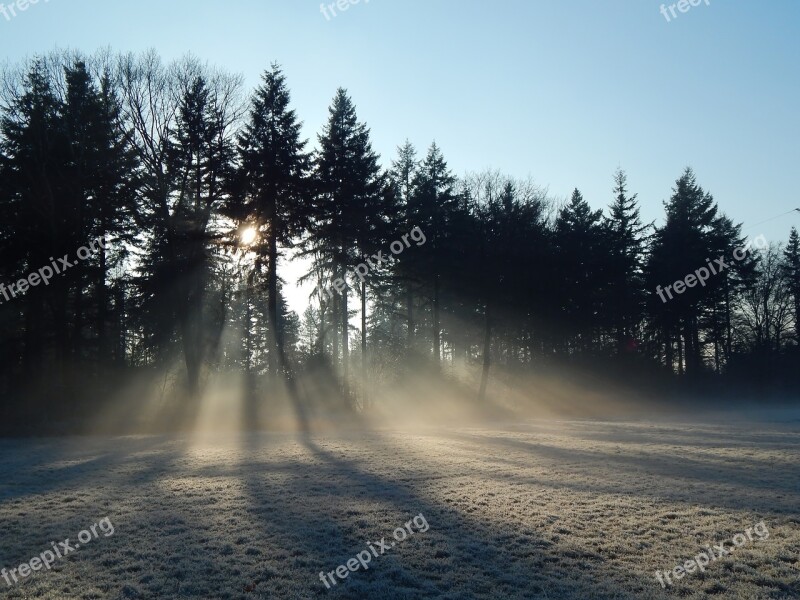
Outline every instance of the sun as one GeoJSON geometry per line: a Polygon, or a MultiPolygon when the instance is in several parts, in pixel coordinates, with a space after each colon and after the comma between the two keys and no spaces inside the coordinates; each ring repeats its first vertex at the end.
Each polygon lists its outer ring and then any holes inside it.
{"type": "Polygon", "coordinates": [[[240,243],[244,246],[251,246],[256,241],[257,237],[257,232],[256,228],[251,226],[244,229],[240,232],[240,243]]]}

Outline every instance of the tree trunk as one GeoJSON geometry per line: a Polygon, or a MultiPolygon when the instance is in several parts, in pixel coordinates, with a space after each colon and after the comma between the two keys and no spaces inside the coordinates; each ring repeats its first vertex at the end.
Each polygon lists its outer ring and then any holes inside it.
{"type": "Polygon", "coordinates": [[[800,295],[795,291],[794,297],[795,319],[795,327],[796,343],[800,346],[800,295]]]}
{"type": "Polygon", "coordinates": [[[363,280],[361,283],[361,352],[362,366],[361,364],[362,374],[361,379],[363,390],[363,402],[364,408],[369,408],[369,387],[367,381],[368,374],[367,365],[367,326],[366,307],[367,303],[366,298],[366,284],[363,280]]]}
{"type": "Polygon", "coordinates": [[[99,259],[100,265],[96,283],[97,287],[97,326],[99,361],[102,364],[107,364],[110,354],[107,329],[108,311],[108,301],[106,285],[107,265],[107,257],[105,248],[101,246],[99,259]]]}
{"type": "Polygon", "coordinates": [[[341,296],[338,294],[334,294],[332,301],[331,320],[330,328],[332,333],[331,337],[332,343],[333,365],[334,369],[338,374],[339,364],[339,333],[338,329],[339,313],[339,308],[341,300],[341,296]]]}
{"type": "Polygon", "coordinates": [[[320,303],[320,322],[318,334],[316,342],[316,350],[320,355],[324,355],[327,349],[327,315],[330,304],[322,300],[320,303]]]}
{"type": "Polygon", "coordinates": [[[732,353],[732,334],[731,315],[730,300],[729,279],[727,273],[725,273],[724,287],[725,293],[725,311],[726,333],[725,351],[726,365],[729,361],[732,353]]]}
{"type": "Polygon", "coordinates": [[[113,362],[120,366],[124,366],[126,357],[126,334],[128,330],[125,318],[125,287],[119,282],[113,290],[115,318],[115,327],[113,334],[115,341],[115,345],[113,355],[113,362]]]}
{"type": "MultiPolygon", "coordinates": [[[[346,383],[349,376],[349,344],[348,335],[349,331],[348,308],[348,290],[345,286],[345,288],[341,295],[342,310],[341,317],[342,321],[341,325],[342,345],[342,357],[343,377],[346,383]]],[[[345,280],[346,274],[343,270],[341,277],[344,282],[345,280]]]]}
{"type": "Polygon", "coordinates": [[[268,300],[269,340],[269,358],[268,363],[270,375],[277,376],[281,367],[279,358],[281,354],[280,349],[281,342],[280,335],[280,321],[277,278],[277,239],[275,233],[275,223],[273,218],[269,225],[270,231],[268,265],[268,300]]]}
{"type": "Polygon", "coordinates": [[[479,402],[485,401],[491,362],[490,354],[491,344],[491,329],[490,306],[488,301],[485,308],[484,338],[483,343],[483,364],[480,387],[479,394],[479,402]]]}
{"type": "Polygon", "coordinates": [[[412,284],[408,282],[406,295],[408,330],[407,334],[408,336],[408,347],[410,351],[414,348],[414,344],[415,328],[413,306],[413,295],[412,284]]]}
{"type": "Polygon", "coordinates": [[[674,373],[674,351],[672,337],[670,333],[669,328],[665,325],[663,329],[664,342],[665,358],[665,364],[669,369],[671,374],[674,373]]]}
{"type": "Polygon", "coordinates": [[[84,309],[83,268],[79,262],[76,266],[75,280],[76,279],[76,292],[74,307],[74,312],[73,337],[71,345],[71,351],[75,364],[81,364],[83,359],[82,352],[83,346],[84,309]]]}
{"type": "Polygon", "coordinates": [[[439,276],[437,273],[434,277],[433,327],[434,341],[434,361],[437,368],[440,366],[441,356],[441,341],[440,318],[440,303],[439,276]]]}
{"type": "Polygon", "coordinates": [[[190,398],[195,399],[199,391],[200,369],[201,358],[199,346],[196,338],[198,337],[194,331],[199,325],[198,320],[187,315],[182,315],[180,319],[181,333],[183,347],[184,359],[187,372],[187,388],[190,398]]]}
{"type": "Polygon", "coordinates": [[[693,316],[691,322],[692,348],[692,368],[695,375],[699,374],[702,370],[703,363],[702,362],[701,349],[699,331],[698,320],[697,316],[693,316]]]}

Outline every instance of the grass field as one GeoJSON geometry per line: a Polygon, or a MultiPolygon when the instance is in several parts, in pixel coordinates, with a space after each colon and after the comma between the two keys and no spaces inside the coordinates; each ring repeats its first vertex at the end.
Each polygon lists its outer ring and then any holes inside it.
{"type": "Polygon", "coordinates": [[[69,537],[74,545],[80,532],[108,516],[114,535],[101,534],[52,565],[10,586],[0,579],[0,597],[69,599],[164,598],[245,599],[252,598],[519,599],[728,598],[765,599],[800,598],[800,421],[783,418],[766,423],[710,421],[704,425],[669,422],[532,421],[493,427],[403,431],[379,429],[303,435],[264,433],[208,438],[126,437],[14,440],[0,441],[0,566],[11,570],[69,537]],[[727,542],[763,520],[769,537],[751,539],[728,555],[662,589],[654,572],[671,570],[710,545],[727,542]],[[383,538],[396,544],[328,589],[319,579],[383,538]],[[396,542],[392,532],[421,514],[430,528],[396,542]]]}

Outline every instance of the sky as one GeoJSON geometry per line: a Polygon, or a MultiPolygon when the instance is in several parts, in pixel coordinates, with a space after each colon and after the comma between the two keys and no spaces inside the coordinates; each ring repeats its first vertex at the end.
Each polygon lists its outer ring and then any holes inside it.
{"type": "Polygon", "coordinates": [[[564,200],[577,187],[595,208],[605,208],[612,200],[613,173],[619,166],[627,171],[630,190],[639,194],[644,221],[660,222],[674,183],[687,165],[695,170],[700,185],[713,194],[723,212],[744,225],[745,234],[784,241],[792,225],[800,228],[800,212],[784,214],[800,204],[797,182],[800,146],[800,1],[702,0],[684,12],[656,0],[364,0],[343,10],[322,8],[318,0],[136,0],[41,0],[7,20],[0,10],[0,57],[13,63],[53,49],[137,51],[155,48],[166,61],[191,53],[212,64],[243,75],[248,89],[257,85],[262,72],[274,61],[282,64],[305,135],[314,145],[337,87],[346,87],[357,106],[359,118],[370,127],[374,147],[387,167],[400,143],[409,138],[422,154],[434,139],[456,175],[493,168],[519,178],[531,177],[555,197],[564,200]]]}

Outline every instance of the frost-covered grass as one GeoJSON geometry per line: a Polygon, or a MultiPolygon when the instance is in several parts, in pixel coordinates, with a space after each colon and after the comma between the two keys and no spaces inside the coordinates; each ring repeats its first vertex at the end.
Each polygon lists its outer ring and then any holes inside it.
{"type": "Polygon", "coordinates": [[[9,440],[0,442],[0,568],[14,567],[108,515],[117,530],[112,537],[101,537],[59,562],[48,572],[38,572],[11,589],[0,579],[0,597],[70,599],[117,598],[289,599],[296,598],[469,599],[508,598],[589,599],[658,598],[800,598],[800,422],[690,425],[664,422],[533,421],[506,426],[412,431],[372,430],[302,436],[268,433],[206,439],[150,437],[9,440]],[[653,573],[674,568],[710,544],[726,541],[763,520],[771,532],[768,539],[751,543],[663,591],[653,573]],[[414,535],[328,591],[318,578],[363,550],[366,542],[380,539],[422,512],[431,529],[414,535]]]}

